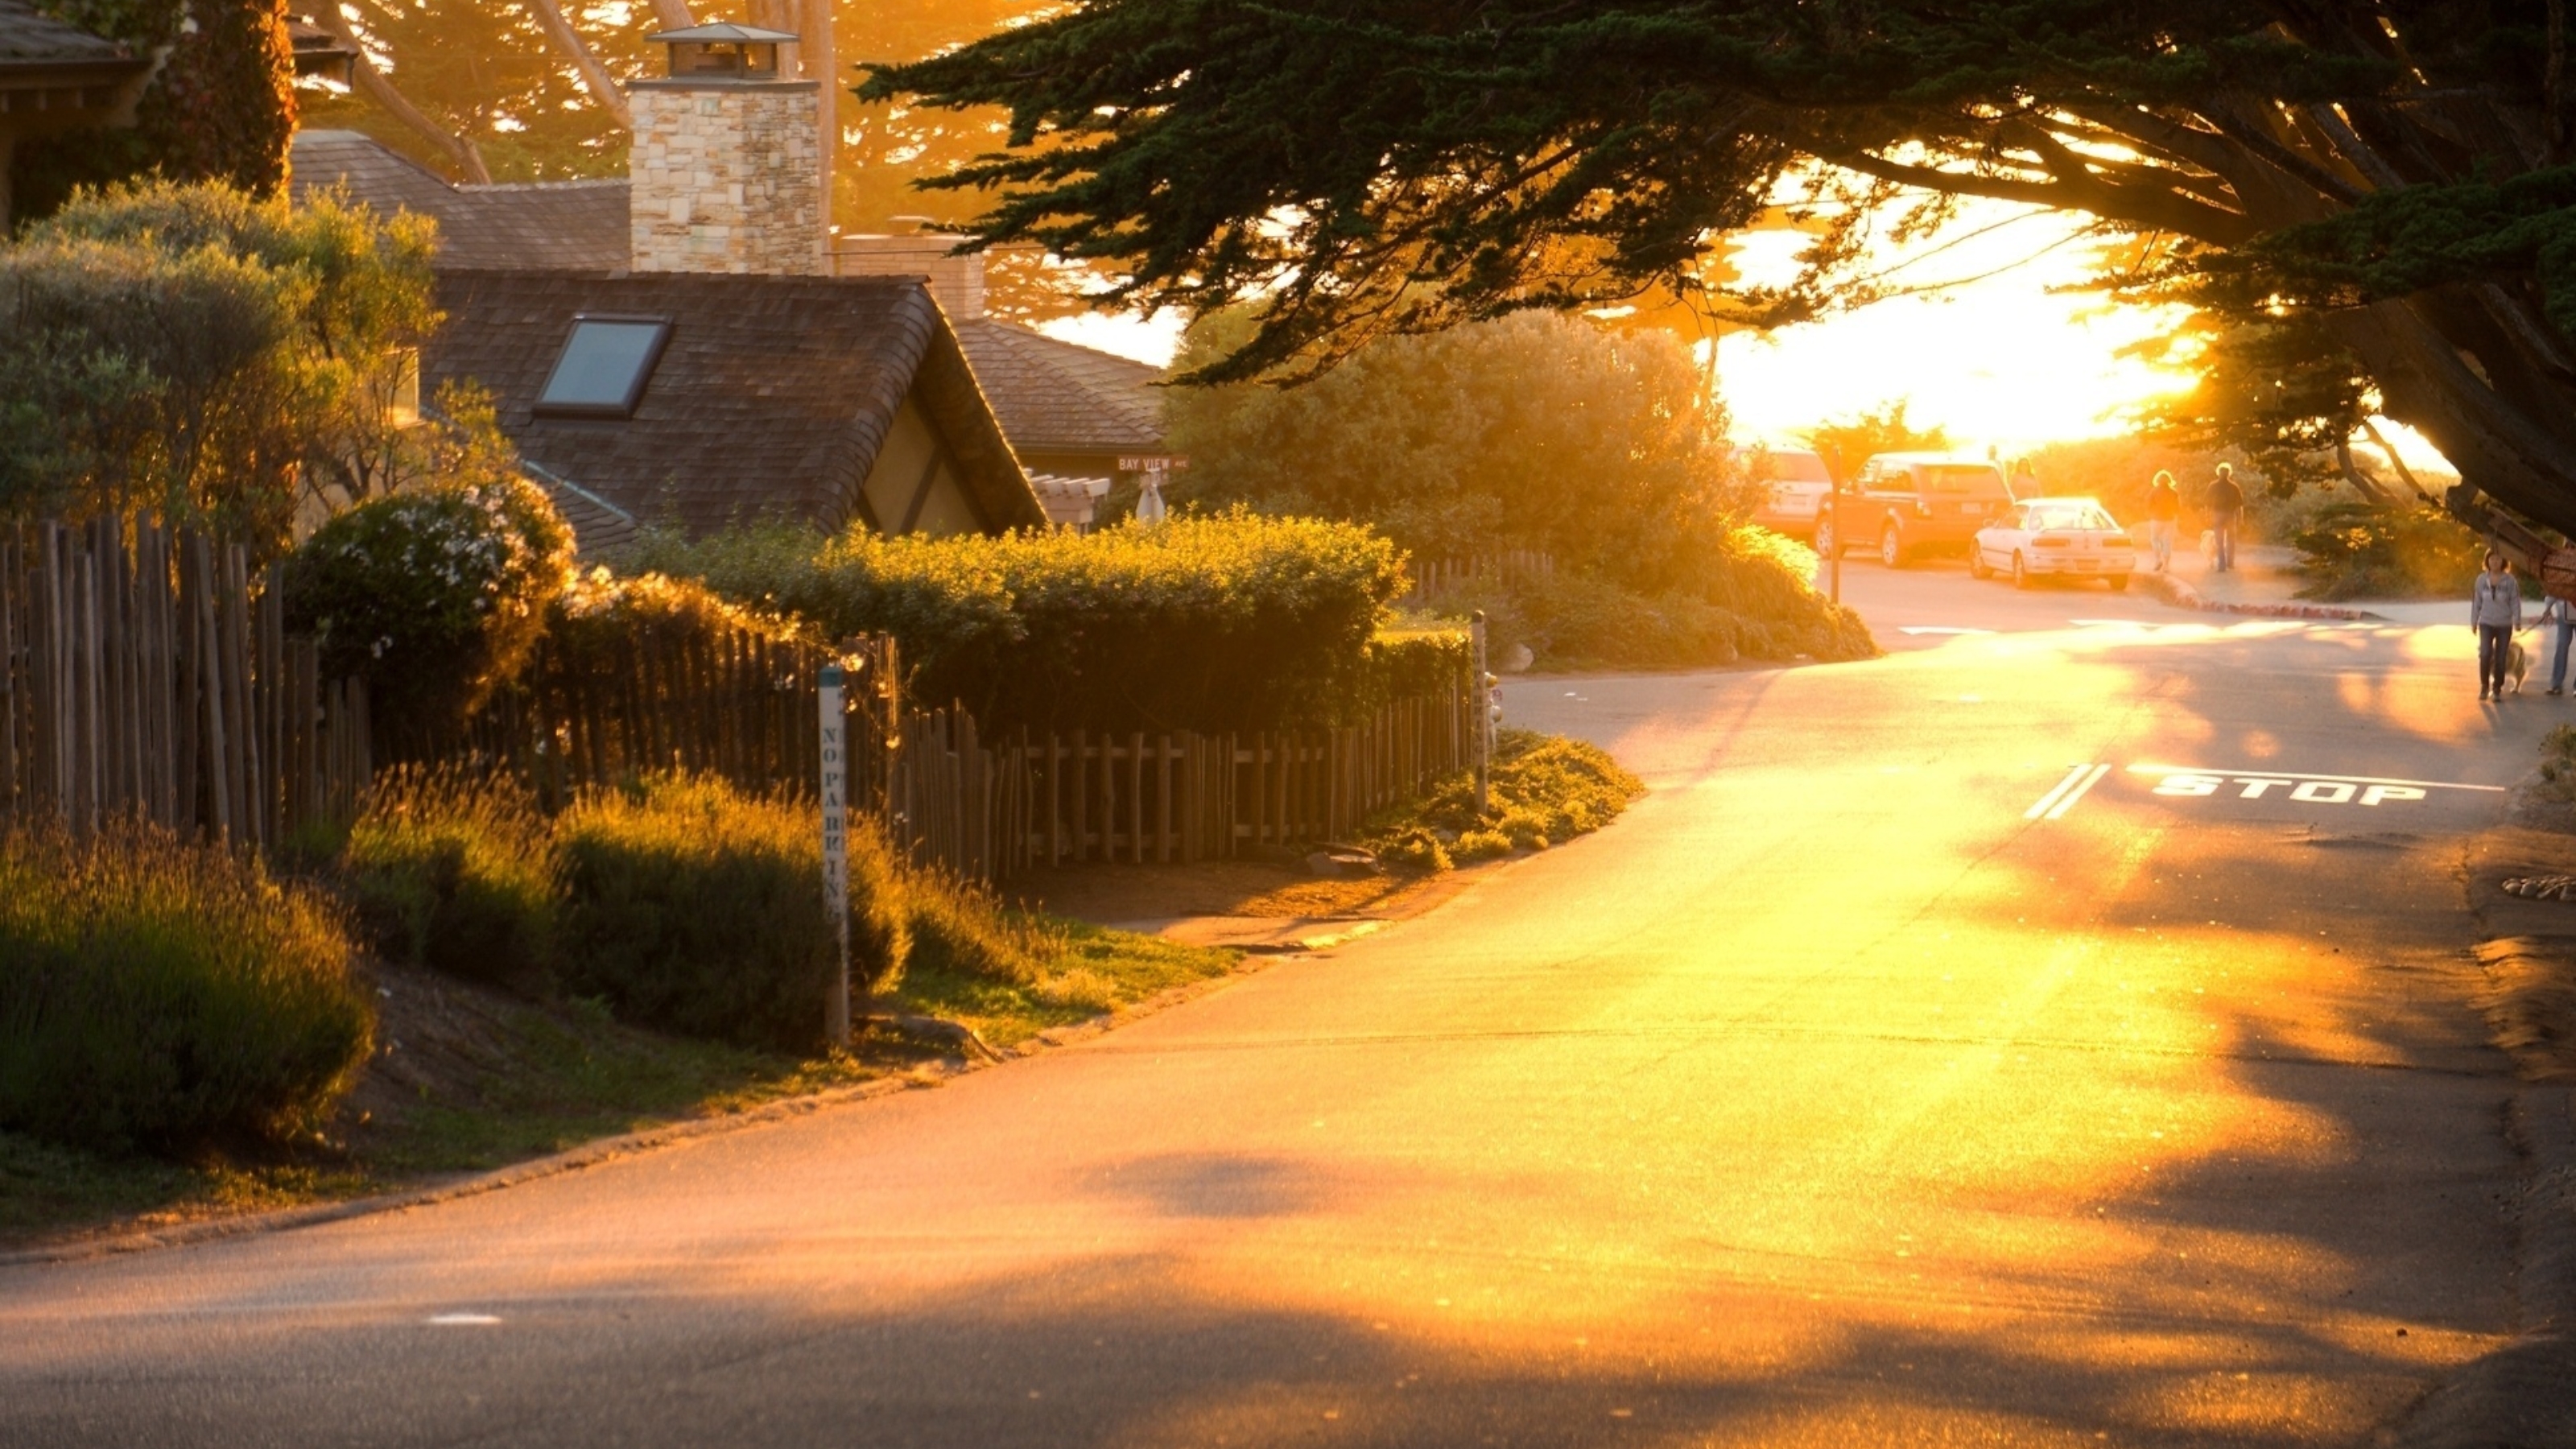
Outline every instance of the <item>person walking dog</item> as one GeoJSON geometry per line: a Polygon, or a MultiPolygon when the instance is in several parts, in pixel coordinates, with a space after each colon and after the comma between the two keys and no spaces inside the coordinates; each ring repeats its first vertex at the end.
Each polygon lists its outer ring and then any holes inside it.
{"type": "Polygon", "coordinates": [[[2231,464],[2219,463],[2206,495],[2205,502],[2214,538],[2213,570],[2217,572],[2233,571],[2236,532],[2245,504],[2243,489],[2233,480],[2231,464]]]}
{"type": "Polygon", "coordinates": [[[2522,626],[2522,602],[2519,584],[2503,551],[2490,548],[2485,557],[2485,567],[2472,586],[2472,624],[2479,641],[2480,701],[2502,699],[2513,636],[2522,626]]]}
{"type": "Polygon", "coordinates": [[[2158,471],[2152,481],[2146,504],[2150,546],[2155,559],[2154,571],[2161,573],[2169,570],[2174,540],[2181,512],[2182,505],[2176,481],[2170,471],[2158,471]]]}

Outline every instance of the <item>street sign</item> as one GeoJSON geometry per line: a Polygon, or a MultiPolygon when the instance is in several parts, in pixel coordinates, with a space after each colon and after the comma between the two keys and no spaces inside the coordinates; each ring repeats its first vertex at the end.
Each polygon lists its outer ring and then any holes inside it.
{"type": "Polygon", "coordinates": [[[836,662],[823,666],[818,687],[823,880],[827,913],[833,925],[838,959],[837,969],[827,1005],[827,1035],[836,1046],[847,1047],[851,1038],[850,935],[848,913],[847,726],[844,705],[845,670],[836,662]]]}
{"type": "Polygon", "coordinates": [[[1118,461],[1118,471],[1127,473],[1173,471],[1187,470],[1190,459],[1181,455],[1152,455],[1148,456],[1122,456],[1118,461]]]}

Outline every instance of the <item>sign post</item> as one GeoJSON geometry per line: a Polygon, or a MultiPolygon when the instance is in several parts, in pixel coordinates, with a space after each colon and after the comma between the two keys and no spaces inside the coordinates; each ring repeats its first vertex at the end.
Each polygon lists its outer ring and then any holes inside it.
{"type": "Polygon", "coordinates": [[[844,704],[845,675],[840,663],[825,664],[819,678],[820,793],[822,826],[822,865],[827,914],[833,925],[838,961],[826,1006],[827,1036],[836,1047],[847,1048],[852,1038],[852,1005],[848,908],[847,725],[844,704]]]}
{"type": "Polygon", "coordinates": [[[1471,616],[1471,697],[1475,705],[1474,768],[1475,808],[1480,821],[1489,808],[1490,762],[1493,738],[1491,692],[1487,667],[1487,625],[1485,613],[1478,609],[1471,616]]]}

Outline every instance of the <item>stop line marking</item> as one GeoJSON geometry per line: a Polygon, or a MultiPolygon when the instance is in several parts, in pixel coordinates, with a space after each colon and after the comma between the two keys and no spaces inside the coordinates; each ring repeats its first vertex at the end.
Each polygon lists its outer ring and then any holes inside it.
{"type": "MultiPolygon", "coordinates": [[[[2299,771],[2241,771],[2159,763],[2137,763],[2126,766],[2126,773],[2157,778],[2151,794],[2172,799],[2285,800],[2303,804],[2376,806],[2427,801],[2433,792],[2505,793],[2507,787],[2403,778],[2358,776],[2299,771]]],[[[2054,821],[2064,818],[2113,768],[2111,764],[2085,763],[2072,766],[2066,775],[2024,812],[2024,819],[2054,821]]]]}

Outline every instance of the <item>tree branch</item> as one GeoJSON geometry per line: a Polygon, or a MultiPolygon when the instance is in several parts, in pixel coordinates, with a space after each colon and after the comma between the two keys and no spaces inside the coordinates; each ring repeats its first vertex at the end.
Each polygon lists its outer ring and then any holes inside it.
{"type": "Polygon", "coordinates": [[[593,100],[614,119],[620,128],[631,132],[633,128],[632,114],[624,95],[587,44],[568,22],[557,0],[529,0],[531,10],[558,48],[572,60],[593,100]]]}
{"type": "Polygon", "coordinates": [[[353,78],[358,89],[397,120],[432,143],[458,166],[467,182],[490,185],[492,178],[477,149],[468,137],[444,129],[408,101],[381,72],[356,37],[338,0],[316,7],[315,21],[355,55],[353,78]]]}
{"type": "Polygon", "coordinates": [[[2255,231],[2246,218],[2168,190],[2113,186],[2097,181],[2091,188],[2081,188],[2062,182],[2025,181],[1890,162],[1864,152],[1849,151],[1838,154],[1819,150],[1818,155],[1830,164],[1893,183],[1947,194],[1970,195],[2055,208],[2086,210],[2107,218],[2168,230],[2216,244],[2231,245],[2249,239],[2255,231]]]}

